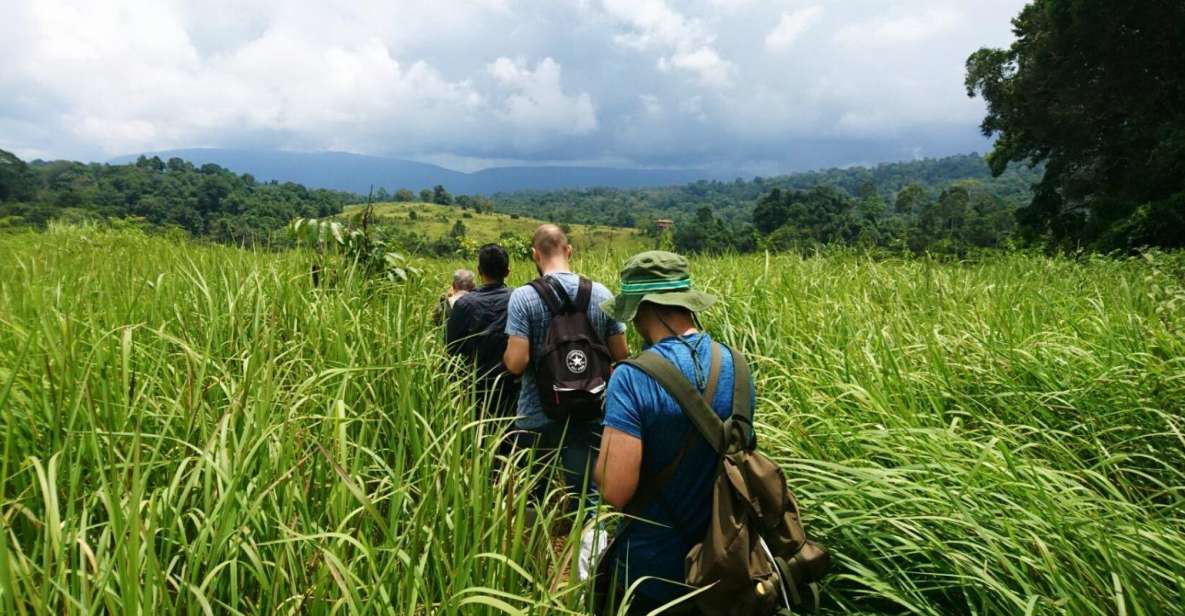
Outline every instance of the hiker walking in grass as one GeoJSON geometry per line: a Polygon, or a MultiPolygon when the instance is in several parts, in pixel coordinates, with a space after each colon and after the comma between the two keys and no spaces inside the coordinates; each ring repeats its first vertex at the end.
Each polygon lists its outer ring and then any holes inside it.
{"type": "Polygon", "coordinates": [[[693,587],[710,586],[709,590],[664,612],[675,614],[767,614],[787,606],[805,577],[797,571],[775,575],[771,550],[794,561],[807,542],[797,521],[797,509],[776,466],[756,452],[752,420],[755,391],[744,356],[714,341],[699,325],[696,315],[716,302],[713,296],[693,289],[687,259],[667,251],[649,251],[631,258],[623,268],[620,293],[601,307],[613,319],[632,323],[648,348],[636,358],[617,364],[608,388],[596,479],[604,502],[636,518],[624,522],[601,559],[596,583],[608,610],[636,583],[628,613],[646,614],[688,594],[693,587]],[[733,505],[733,476],[744,491],[744,505],[733,505]],[[780,584],[794,575],[799,576],[785,589],[780,584]],[[759,508],[748,505],[766,497],[759,508]]]}
{"type": "Polygon", "coordinates": [[[503,363],[510,372],[522,375],[516,426],[521,432],[519,444],[538,448],[541,453],[557,452],[569,491],[580,494],[589,483],[596,447],[599,442],[601,407],[611,362],[627,357],[623,324],[605,316],[600,306],[613,297],[604,286],[573,273],[570,267],[572,249],[564,232],[555,225],[547,224],[539,227],[533,236],[532,255],[540,276],[529,284],[514,290],[509,302],[506,332],[509,337],[503,363]]]}
{"type": "Polygon", "coordinates": [[[444,294],[440,298],[433,314],[433,321],[436,326],[440,326],[446,323],[456,301],[475,288],[475,277],[472,271],[465,269],[459,269],[454,272],[451,284],[444,294]]]}
{"type": "Polygon", "coordinates": [[[455,301],[446,325],[446,346],[450,354],[461,357],[474,367],[477,398],[483,411],[482,417],[505,417],[513,414],[516,408],[519,390],[516,377],[506,371],[503,361],[507,338],[505,331],[508,305],[512,290],[504,284],[509,272],[509,257],[507,251],[497,244],[487,244],[480,248],[478,254],[478,271],[483,285],[463,295],[455,301]]]}

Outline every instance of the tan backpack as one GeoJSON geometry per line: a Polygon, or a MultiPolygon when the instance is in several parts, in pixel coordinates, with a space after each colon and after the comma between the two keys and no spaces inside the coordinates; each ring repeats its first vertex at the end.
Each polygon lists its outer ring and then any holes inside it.
{"type": "MultiPolygon", "coordinates": [[[[742,354],[733,350],[734,380],[732,415],[723,422],[677,366],[655,352],[647,351],[625,362],[649,374],[677,401],[684,413],[720,457],[719,471],[712,488],[712,513],[704,539],[692,547],[685,559],[686,584],[698,588],[710,587],[695,596],[696,605],[705,616],[731,615],[745,616],[813,610],[818,600],[816,583],[830,568],[830,556],[822,547],[808,539],[800,519],[798,506],[787,486],[782,470],[772,460],[755,450],[748,366],[742,354]]],[[[720,346],[713,342],[713,373],[719,369],[720,346]]],[[[664,483],[671,473],[660,473],[659,483],[664,483]]]]}

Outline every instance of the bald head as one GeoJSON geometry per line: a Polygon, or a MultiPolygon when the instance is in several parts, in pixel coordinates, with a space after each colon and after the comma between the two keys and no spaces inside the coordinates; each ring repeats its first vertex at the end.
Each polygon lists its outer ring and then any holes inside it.
{"type": "Polygon", "coordinates": [[[538,255],[541,259],[551,259],[557,257],[566,256],[569,243],[565,233],[561,228],[553,224],[543,224],[535,231],[532,245],[538,255]]]}

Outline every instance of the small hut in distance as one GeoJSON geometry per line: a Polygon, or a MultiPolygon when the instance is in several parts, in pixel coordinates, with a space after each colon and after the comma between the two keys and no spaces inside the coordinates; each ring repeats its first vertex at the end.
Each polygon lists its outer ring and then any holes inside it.
{"type": "Polygon", "coordinates": [[[674,223],[673,219],[656,219],[655,222],[655,227],[656,233],[660,235],[664,232],[673,227],[674,223]]]}

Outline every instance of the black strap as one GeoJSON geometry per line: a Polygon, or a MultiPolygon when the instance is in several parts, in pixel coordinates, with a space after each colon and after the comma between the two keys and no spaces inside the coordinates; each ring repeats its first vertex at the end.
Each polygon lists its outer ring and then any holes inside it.
{"type": "Polygon", "coordinates": [[[736,419],[748,426],[743,443],[734,441],[725,424],[676,365],[654,351],[647,351],[623,362],[642,370],[656,380],[676,401],[692,423],[718,454],[723,455],[733,447],[748,448],[751,433],[751,409],[749,391],[749,373],[747,364],[740,353],[733,349],[732,354],[734,366],[734,386],[732,408],[732,415],[729,419],[730,425],[736,419]]]}
{"type": "Polygon", "coordinates": [[[528,283],[536,292],[551,314],[555,314],[562,309],[558,301],[551,292],[548,285],[544,282],[542,278],[538,278],[528,283]]]}
{"type": "Polygon", "coordinates": [[[579,281],[577,294],[573,308],[579,312],[587,312],[591,300],[592,288],[592,281],[584,277],[580,277],[579,281]]]}
{"type": "Polygon", "coordinates": [[[576,311],[576,307],[563,285],[562,282],[553,276],[546,276],[545,278],[550,285],[556,296],[562,302],[562,313],[566,314],[571,313],[576,311]]]}
{"type": "Polygon", "coordinates": [[[555,279],[551,277],[539,277],[528,284],[534,289],[553,316],[566,313],[571,305],[571,301],[564,290],[561,284],[555,279]]]}

